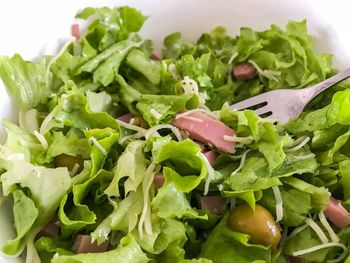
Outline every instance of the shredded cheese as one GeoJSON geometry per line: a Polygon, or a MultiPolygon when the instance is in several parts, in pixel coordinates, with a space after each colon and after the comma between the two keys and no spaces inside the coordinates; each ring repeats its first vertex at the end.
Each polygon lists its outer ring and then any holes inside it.
{"type": "Polygon", "coordinates": [[[144,135],[147,133],[147,130],[138,126],[127,123],[117,119],[117,121],[121,127],[131,130],[133,130],[140,133],[144,135]]]}
{"type": "Polygon", "coordinates": [[[22,137],[20,140],[20,143],[21,145],[31,149],[36,149],[38,150],[43,148],[42,144],[33,143],[25,141],[22,137]]]}
{"type": "Polygon", "coordinates": [[[156,110],[152,108],[150,111],[150,112],[155,118],[159,120],[160,119],[162,118],[162,114],[161,114],[156,110]]]}
{"type": "Polygon", "coordinates": [[[80,166],[78,163],[75,163],[71,171],[70,172],[70,176],[72,177],[76,175],[79,170],[80,166]]]}
{"type": "Polygon", "coordinates": [[[21,161],[25,161],[26,159],[25,155],[22,153],[16,153],[12,154],[9,154],[6,159],[7,160],[11,161],[15,161],[19,160],[21,161]]]}
{"type": "Polygon", "coordinates": [[[228,61],[228,64],[232,64],[233,60],[239,55],[237,51],[234,51],[232,54],[232,55],[228,61]]]}
{"type": "Polygon", "coordinates": [[[130,139],[138,139],[144,136],[144,135],[138,132],[130,135],[127,135],[123,137],[118,140],[118,144],[122,145],[127,141],[130,139]]]}
{"type": "Polygon", "coordinates": [[[323,244],[324,244],[328,243],[328,239],[327,237],[322,230],[318,225],[316,222],[309,218],[308,217],[305,221],[305,223],[311,227],[317,235],[323,244]]]}
{"type": "Polygon", "coordinates": [[[171,63],[168,67],[168,71],[171,75],[173,79],[177,80],[180,79],[180,78],[176,70],[175,64],[171,63]]]}
{"type": "Polygon", "coordinates": [[[303,225],[298,227],[294,229],[290,235],[285,239],[288,240],[295,236],[301,232],[309,226],[306,224],[303,225]]]}
{"type": "Polygon", "coordinates": [[[281,193],[278,186],[273,186],[272,188],[276,202],[276,222],[278,222],[282,220],[283,218],[283,200],[281,194],[281,193]]]}
{"type": "Polygon", "coordinates": [[[323,212],[321,210],[318,215],[319,218],[321,223],[325,229],[326,229],[332,242],[339,242],[339,238],[330,225],[327,220],[323,212]]]}
{"type": "Polygon", "coordinates": [[[230,199],[230,210],[233,210],[236,206],[236,198],[232,197],[230,199]]]}
{"type": "Polygon", "coordinates": [[[294,158],[297,160],[305,160],[310,159],[315,157],[315,154],[311,153],[312,154],[305,155],[295,156],[294,158]]]}
{"type": "Polygon", "coordinates": [[[204,162],[207,170],[207,175],[205,183],[204,191],[203,195],[206,196],[208,194],[209,190],[210,182],[214,179],[215,175],[215,172],[213,168],[210,164],[208,160],[204,154],[203,153],[199,153],[199,155],[204,162]]]}
{"type": "Polygon", "coordinates": [[[162,114],[160,114],[157,110],[153,109],[151,109],[150,112],[157,120],[160,120],[162,118],[162,114]]]}
{"type": "Polygon", "coordinates": [[[154,171],[156,167],[156,163],[151,163],[146,170],[144,178],[142,183],[143,197],[143,208],[138,225],[138,230],[141,241],[143,238],[143,229],[144,227],[147,234],[152,234],[152,226],[150,216],[150,211],[149,191],[153,181],[155,172],[154,171]],[[146,220],[146,219],[147,217],[147,224],[145,224],[146,220]]]}
{"type": "Polygon", "coordinates": [[[343,251],[341,255],[337,258],[333,260],[329,260],[326,262],[331,263],[336,263],[341,261],[346,257],[348,250],[346,246],[340,243],[331,242],[325,244],[317,245],[313,247],[297,251],[293,252],[292,255],[296,257],[299,256],[311,253],[325,248],[334,247],[338,247],[343,249],[343,251]]]}
{"type": "Polygon", "coordinates": [[[105,148],[98,142],[96,138],[92,136],[92,137],[89,138],[89,139],[101,152],[105,155],[107,155],[107,152],[105,148]]]}
{"type": "Polygon", "coordinates": [[[293,147],[299,144],[303,141],[304,141],[305,138],[309,136],[304,135],[302,136],[301,136],[294,140],[294,141],[291,147],[293,147]]]}
{"type": "Polygon", "coordinates": [[[215,119],[218,119],[218,117],[215,113],[210,111],[210,110],[199,108],[190,110],[187,111],[176,115],[175,119],[184,118],[186,116],[188,116],[194,113],[199,112],[204,114],[215,119]]]}
{"type": "Polygon", "coordinates": [[[263,70],[253,61],[251,60],[247,61],[250,62],[256,69],[260,75],[265,77],[270,80],[273,80],[277,82],[280,81],[275,77],[281,76],[281,72],[269,70],[263,70]]]}
{"type": "Polygon", "coordinates": [[[181,134],[179,130],[174,126],[170,124],[160,124],[162,125],[157,125],[153,127],[150,128],[145,134],[146,141],[152,134],[156,133],[156,136],[160,136],[158,132],[157,132],[158,130],[166,128],[166,129],[170,129],[173,133],[177,139],[178,141],[182,141],[183,139],[181,134]]]}
{"type": "Polygon", "coordinates": [[[242,156],[239,167],[231,173],[231,176],[233,176],[239,172],[243,166],[247,155],[250,151],[253,151],[249,149],[250,150],[245,151],[242,155],[242,156]]]}
{"type": "Polygon", "coordinates": [[[291,148],[285,150],[286,153],[289,153],[297,151],[300,149],[309,142],[310,138],[311,137],[305,137],[305,139],[297,145],[291,148]]]}
{"type": "Polygon", "coordinates": [[[59,107],[57,105],[46,117],[43,121],[41,125],[39,130],[40,134],[45,135],[47,131],[48,133],[47,127],[48,129],[49,124],[51,121],[55,116],[58,112],[59,111],[59,107]]]}
{"type": "Polygon", "coordinates": [[[255,139],[251,136],[243,137],[232,136],[224,135],[223,138],[225,141],[241,143],[242,144],[249,144],[255,139]]]}
{"type": "Polygon", "coordinates": [[[41,144],[44,150],[47,150],[48,148],[48,143],[45,137],[37,131],[35,131],[33,132],[36,137],[41,144]]]}
{"type": "Polygon", "coordinates": [[[199,92],[198,94],[199,100],[199,104],[201,108],[205,108],[205,109],[209,110],[206,106],[205,104],[207,99],[208,100],[210,98],[205,90],[204,92],[203,92],[199,92]]]}

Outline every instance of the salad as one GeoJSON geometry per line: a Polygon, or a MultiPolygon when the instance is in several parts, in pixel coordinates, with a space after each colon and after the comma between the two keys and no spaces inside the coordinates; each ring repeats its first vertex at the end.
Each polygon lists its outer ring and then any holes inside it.
{"type": "Polygon", "coordinates": [[[162,57],[152,54],[152,40],[143,39],[137,34],[147,18],[140,11],[128,6],[110,8],[85,8],[76,17],[87,21],[86,31],[81,30],[77,24],[72,25],[73,39],[65,44],[56,56],[44,56],[35,61],[26,61],[19,55],[0,57],[0,76],[8,91],[17,101],[19,108],[18,124],[4,119],[3,124],[7,132],[7,140],[0,148],[0,178],[2,190],[1,204],[11,203],[16,236],[1,248],[3,254],[14,257],[24,254],[27,262],[79,263],[104,262],[196,262],[200,263],[241,262],[349,262],[350,234],[350,85],[346,81],[336,85],[313,100],[300,117],[282,125],[256,115],[253,110],[237,111],[228,105],[270,90],[285,88],[302,88],[321,81],[335,73],[331,54],[317,54],[313,51],[312,38],[307,31],[306,21],[287,23],[285,30],[275,25],[261,33],[243,26],[238,36],[229,36],[221,26],[201,35],[195,43],[186,41],[178,31],[165,37],[162,57]]]}

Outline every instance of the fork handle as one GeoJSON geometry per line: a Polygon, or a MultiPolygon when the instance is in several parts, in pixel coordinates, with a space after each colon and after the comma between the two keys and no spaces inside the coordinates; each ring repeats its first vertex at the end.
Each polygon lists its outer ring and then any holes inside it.
{"type": "Polygon", "coordinates": [[[321,93],[325,90],[334,85],[340,82],[345,79],[349,78],[350,76],[350,68],[348,68],[325,80],[317,84],[305,89],[306,92],[306,89],[310,97],[309,98],[310,100],[317,96],[317,95],[321,93]]]}

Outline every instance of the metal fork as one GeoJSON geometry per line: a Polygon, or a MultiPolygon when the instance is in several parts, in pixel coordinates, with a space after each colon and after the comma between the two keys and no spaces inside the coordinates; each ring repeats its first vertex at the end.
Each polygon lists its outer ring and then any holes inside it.
{"type": "Polygon", "coordinates": [[[237,110],[252,109],[261,117],[265,117],[283,124],[292,118],[297,117],[301,114],[306,105],[316,96],[330,87],[347,78],[350,77],[350,67],[329,78],[319,83],[309,87],[301,89],[283,89],[270,91],[257,96],[252,97],[232,105],[230,107],[237,110]]]}

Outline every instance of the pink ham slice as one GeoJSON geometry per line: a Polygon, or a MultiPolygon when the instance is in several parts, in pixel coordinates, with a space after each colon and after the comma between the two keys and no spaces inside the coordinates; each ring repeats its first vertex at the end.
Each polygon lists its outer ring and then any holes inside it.
{"type": "Polygon", "coordinates": [[[212,118],[204,114],[200,113],[192,113],[187,116],[197,119],[201,120],[201,122],[185,118],[179,118],[173,120],[172,124],[178,128],[188,133],[190,138],[197,140],[203,143],[207,143],[214,146],[216,148],[221,151],[230,153],[234,151],[236,143],[224,140],[224,135],[231,136],[235,136],[236,134],[234,130],[230,128],[220,121],[212,118]]]}
{"type": "Polygon", "coordinates": [[[128,113],[126,114],[125,114],[121,116],[120,115],[117,119],[124,122],[129,123],[132,118],[136,116],[132,115],[134,114],[128,113]]]}
{"type": "Polygon", "coordinates": [[[213,165],[214,164],[218,154],[216,153],[218,152],[212,151],[208,151],[204,153],[204,155],[207,159],[209,161],[210,165],[213,165]]]}
{"type": "Polygon", "coordinates": [[[153,183],[155,188],[158,189],[162,187],[165,181],[165,179],[162,173],[157,173],[154,177],[153,183]]]}
{"type": "Polygon", "coordinates": [[[204,196],[200,198],[200,203],[201,209],[206,210],[207,210],[211,213],[216,214],[220,214],[224,213],[226,206],[226,204],[225,199],[219,196],[204,196]]]}
{"type": "Polygon", "coordinates": [[[90,253],[103,252],[107,251],[109,244],[109,240],[106,241],[100,245],[97,245],[97,242],[91,243],[91,239],[90,235],[77,235],[74,242],[72,249],[75,253],[90,253]]]}
{"type": "Polygon", "coordinates": [[[340,201],[332,197],[331,196],[327,208],[324,212],[325,216],[332,222],[337,226],[341,228],[344,228],[350,225],[350,213],[341,205],[340,201]]]}

